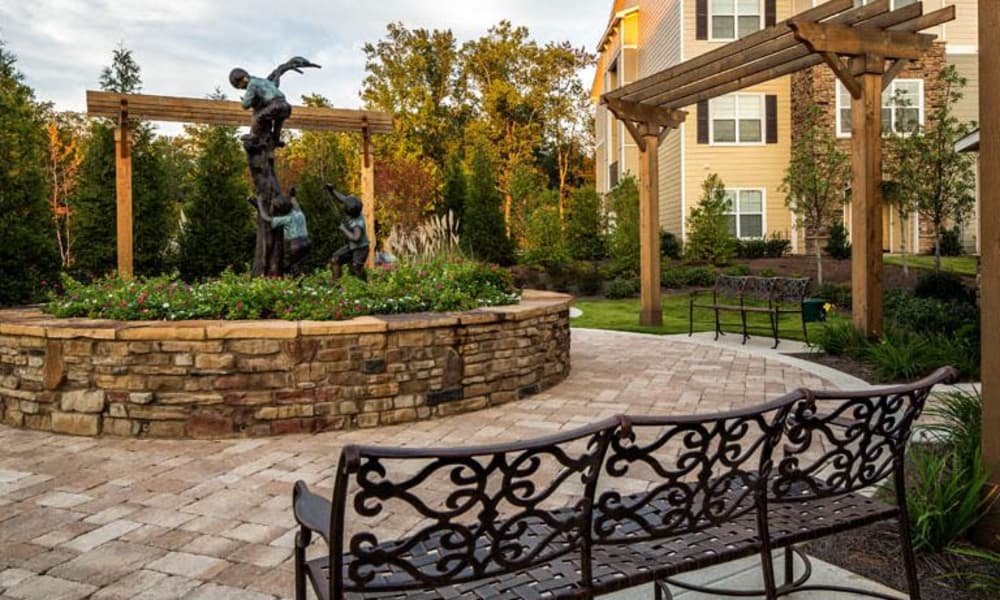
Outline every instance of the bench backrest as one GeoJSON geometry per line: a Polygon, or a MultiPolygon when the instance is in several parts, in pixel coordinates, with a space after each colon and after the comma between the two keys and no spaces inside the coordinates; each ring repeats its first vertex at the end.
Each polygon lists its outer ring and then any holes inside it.
{"type": "Polygon", "coordinates": [[[733,276],[722,274],[718,274],[713,290],[714,297],[741,297],[746,278],[742,276],[733,276]]]}
{"type": "Polygon", "coordinates": [[[954,380],[958,373],[951,367],[945,367],[926,378],[911,384],[853,392],[824,391],[811,393],[808,400],[799,404],[788,418],[783,448],[777,453],[774,473],[769,484],[769,502],[801,501],[837,496],[877,484],[893,474],[901,485],[906,446],[914,422],[922,412],[926,400],[935,384],[954,380]]]}
{"type": "Polygon", "coordinates": [[[810,282],[810,278],[793,278],[777,277],[772,279],[774,280],[771,293],[771,298],[772,303],[789,303],[800,305],[805,300],[810,282]]]}
{"type": "Polygon", "coordinates": [[[762,474],[769,473],[774,448],[782,436],[785,420],[794,403],[805,397],[804,392],[794,392],[763,406],[718,415],[664,418],[656,417],[625,417],[623,428],[613,435],[599,486],[607,490],[599,493],[595,508],[594,545],[638,542],[699,531],[742,515],[759,507],[759,492],[763,492],[762,474]],[[628,494],[628,480],[654,482],[649,488],[628,494]]]}
{"type": "Polygon", "coordinates": [[[579,553],[583,568],[580,582],[589,581],[590,531],[595,487],[612,433],[621,423],[618,417],[571,432],[519,443],[473,448],[435,449],[401,449],[353,446],[345,448],[335,488],[332,522],[330,573],[342,573],[342,578],[331,577],[331,597],[339,599],[344,591],[387,592],[446,586],[511,573],[543,564],[570,553],[579,553]],[[353,555],[345,567],[340,555],[346,550],[353,555]],[[384,531],[387,537],[380,540],[375,531],[384,531]],[[344,527],[357,529],[352,535],[344,527]]]}
{"type": "Polygon", "coordinates": [[[742,296],[746,299],[765,301],[765,302],[771,299],[776,278],[772,278],[755,276],[744,276],[745,281],[742,296]]]}

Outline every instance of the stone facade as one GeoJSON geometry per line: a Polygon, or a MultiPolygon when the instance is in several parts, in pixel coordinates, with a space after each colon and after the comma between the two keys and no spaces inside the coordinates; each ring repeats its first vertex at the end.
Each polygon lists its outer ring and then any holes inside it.
{"type": "MultiPolygon", "coordinates": [[[[792,123],[801,123],[808,107],[815,105],[822,109],[822,121],[833,131],[836,126],[836,77],[831,69],[825,65],[821,65],[795,73],[792,77],[792,123]]],[[[947,65],[945,43],[936,42],[922,59],[912,61],[900,72],[898,79],[924,79],[924,108],[925,122],[928,115],[940,104],[943,91],[938,83],[938,76],[947,65]]],[[[925,219],[920,219],[920,243],[919,252],[925,253],[933,249],[934,240],[932,224],[925,219]]],[[[851,138],[841,138],[839,142],[845,151],[850,154],[851,138]]],[[[796,142],[800,133],[794,126],[792,132],[792,144],[796,142]]]]}
{"type": "Polygon", "coordinates": [[[343,322],[219,322],[131,323],[52,318],[35,311],[0,311],[0,414],[7,425],[74,435],[167,438],[251,437],[373,427],[421,420],[504,404],[535,393],[565,379],[570,369],[569,349],[568,296],[526,291],[520,305],[488,308],[464,313],[365,317],[343,322]]]}

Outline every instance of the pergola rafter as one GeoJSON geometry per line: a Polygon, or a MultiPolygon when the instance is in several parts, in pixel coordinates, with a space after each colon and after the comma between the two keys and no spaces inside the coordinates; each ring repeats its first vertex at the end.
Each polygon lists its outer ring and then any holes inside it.
{"type": "Polygon", "coordinates": [[[625,124],[640,149],[640,227],[642,266],[642,324],[661,323],[662,313],[659,302],[659,249],[658,214],[645,219],[641,215],[658,210],[658,144],[669,131],[679,126],[685,107],[826,63],[852,94],[853,202],[852,216],[854,324],[872,334],[882,333],[881,290],[881,92],[896,77],[908,61],[922,57],[936,37],[918,32],[955,19],[954,5],[925,15],[920,2],[891,11],[890,0],[881,0],[855,8],[853,0],[832,0],[732,43],[603,95],[602,102],[625,124]]]}
{"type": "MultiPolygon", "coordinates": [[[[132,173],[130,120],[177,122],[229,126],[247,126],[250,122],[250,114],[237,102],[192,98],[93,91],[86,91],[88,116],[115,119],[118,273],[122,278],[131,278],[133,271],[132,173]]],[[[297,106],[283,126],[287,129],[293,129],[360,134],[362,139],[361,150],[361,196],[364,203],[364,215],[370,241],[368,263],[369,268],[374,264],[374,172],[371,154],[371,135],[393,132],[393,117],[387,113],[374,111],[297,106]]]]}

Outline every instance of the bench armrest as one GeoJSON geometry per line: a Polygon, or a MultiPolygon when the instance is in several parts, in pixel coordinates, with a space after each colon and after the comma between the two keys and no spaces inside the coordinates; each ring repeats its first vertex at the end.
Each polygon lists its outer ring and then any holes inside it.
{"type": "Polygon", "coordinates": [[[330,519],[332,511],[331,503],[324,498],[309,491],[304,481],[298,481],[295,485],[293,492],[293,510],[296,521],[302,526],[318,534],[329,544],[331,532],[331,526],[330,519]]]}

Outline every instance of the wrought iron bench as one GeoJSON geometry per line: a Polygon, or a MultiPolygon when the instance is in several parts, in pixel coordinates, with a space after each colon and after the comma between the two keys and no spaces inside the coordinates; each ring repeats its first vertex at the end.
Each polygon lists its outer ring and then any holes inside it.
{"type": "MultiPolygon", "coordinates": [[[[299,528],[295,546],[296,599],[305,599],[308,586],[322,599],[365,598],[496,598],[587,598],[654,581],[657,598],[671,598],[666,578],[746,556],[760,555],[766,597],[772,598],[808,587],[808,573],[793,577],[794,544],[883,519],[899,519],[912,598],[918,598],[902,483],[904,445],[932,385],[953,377],[955,370],[943,369],[913,385],[851,393],[796,391],[762,406],[717,415],[672,417],[620,416],[576,430],[535,440],[475,448],[413,449],[345,446],[337,468],[332,503],[308,490],[303,482],[296,483],[292,499],[299,528]],[[894,475],[900,506],[884,505],[857,492],[894,475]],[[771,551],[785,549],[786,575],[783,585],[776,584],[771,551]],[[315,533],[327,544],[327,555],[309,559],[305,555],[315,533]]],[[[720,596],[732,591],[709,590],[720,596]]]]}
{"type": "MultiPolygon", "coordinates": [[[[768,314],[771,331],[774,338],[774,349],[779,345],[779,324],[782,315],[803,313],[803,306],[809,286],[809,278],[760,277],[752,276],[732,276],[720,274],[717,278],[712,291],[712,298],[710,302],[699,291],[691,292],[689,303],[689,337],[694,331],[694,312],[696,308],[710,309],[714,311],[715,321],[715,339],[724,334],[722,330],[720,314],[723,311],[739,312],[741,319],[743,344],[750,338],[748,329],[747,314],[768,314]]],[[[803,314],[802,327],[805,340],[808,345],[808,332],[803,314]]]]}

